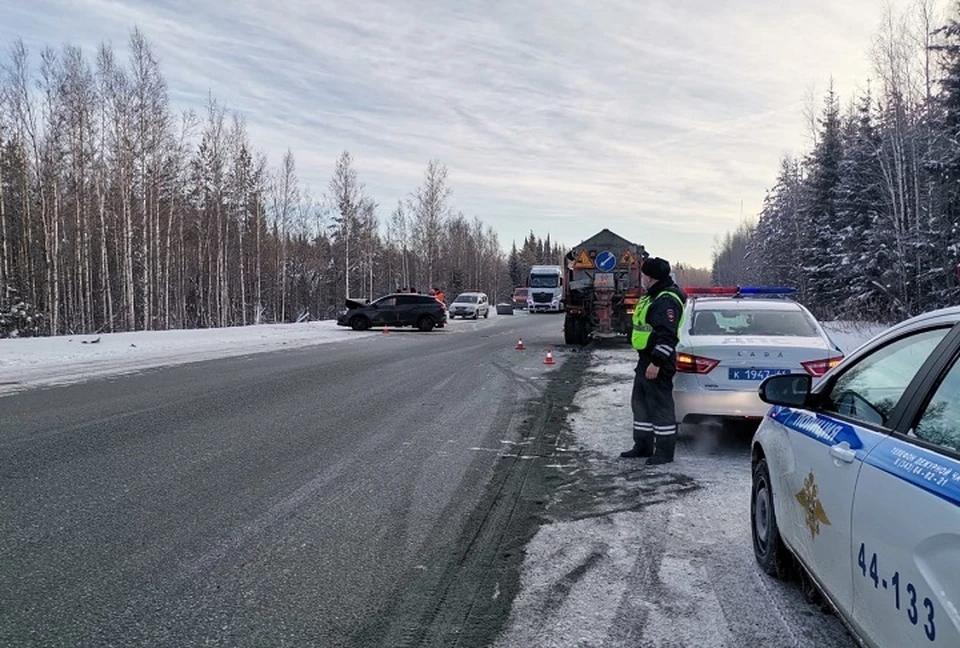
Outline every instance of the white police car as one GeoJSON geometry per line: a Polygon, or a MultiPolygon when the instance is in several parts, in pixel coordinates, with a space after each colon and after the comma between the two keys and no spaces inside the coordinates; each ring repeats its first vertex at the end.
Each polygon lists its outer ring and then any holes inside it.
{"type": "Polygon", "coordinates": [[[808,374],[780,375],[767,378],[759,387],[760,398],[773,405],[754,436],[752,450],[753,477],[751,519],[756,559],[766,572],[783,577],[795,558],[851,629],[866,645],[879,647],[960,646],[960,307],[922,315],[895,326],[857,349],[813,387],[808,374]]]}
{"type": "Polygon", "coordinates": [[[770,407],[758,398],[757,387],[768,376],[782,373],[805,372],[814,377],[822,376],[842,359],[842,354],[812,314],[799,303],[782,297],[794,293],[794,289],[767,287],[714,287],[710,288],[687,288],[688,301],[679,335],[677,351],[677,373],[673,382],[677,423],[696,423],[710,419],[759,421],[770,407]]]}

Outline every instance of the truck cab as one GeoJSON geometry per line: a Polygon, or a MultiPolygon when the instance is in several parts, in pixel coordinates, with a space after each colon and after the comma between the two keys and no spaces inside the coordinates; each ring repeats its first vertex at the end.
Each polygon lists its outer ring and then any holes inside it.
{"type": "Polygon", "coordinates": [[[528,288],[524,287],[516,287],[512,295],[512,303],[514,308],[521,309],[527,309],[528,288]]]}
{"type": "Polygon", "coordinates": [[[538,312],[562,312],[564,308],[563,293],[564,277],[563,268],[558,265],[536,265],[531,267],[528,279],[527,308],[531,313],[538,312]]]}

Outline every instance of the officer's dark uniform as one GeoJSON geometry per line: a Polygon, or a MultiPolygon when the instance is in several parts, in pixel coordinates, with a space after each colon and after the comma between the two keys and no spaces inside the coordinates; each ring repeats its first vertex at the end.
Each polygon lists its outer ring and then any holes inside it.
{"type": "Polygon", "coordinates": [[[676,348],[686,295],[671,279],[669,262],[655,257],[643,262],[642,272],[656,281],[637,304],[634,311],[632,341],[639,354],[632,396],[634,448],[621,454],[622,458],[649,457],[648,464],[661,464],[673,461],[676,441],[677,428],[673,395],[673,378],[676,372],[676,348]],[[658,377],[652,380],[646,378],[645,373],[651,362],[659,367],[658,377]]]}

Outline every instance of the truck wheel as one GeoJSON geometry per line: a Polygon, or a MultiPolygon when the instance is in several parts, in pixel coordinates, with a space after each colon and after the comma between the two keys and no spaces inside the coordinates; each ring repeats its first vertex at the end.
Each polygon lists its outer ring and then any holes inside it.
{"type": "Polygon", "coordinates": [[[581,340],[583,327],[580,318],[574,317],[568,315],[565,316],[564,329],[564,337],[566,345],[581,345],[584,343],[581,340]]]}

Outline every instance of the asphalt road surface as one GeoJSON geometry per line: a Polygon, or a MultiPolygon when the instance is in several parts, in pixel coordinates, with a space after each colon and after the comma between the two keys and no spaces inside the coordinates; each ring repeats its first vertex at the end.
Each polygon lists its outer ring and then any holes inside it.
{"type": "Polygon", "coordinates": [[[647,471],[616,457],[625,440],[632,351],[608,343],[575,350],[560,345],[562,317],[521,314],[474,322],[457,320],[441,331],[346,332],[342,343],[193,364],[0,397],[0,646],[267,646],[389,648],[635,647],[852,646],[841,625],[794,583],[778,583],[758,573],[749,540],[749,435],[695,436],[681,445],[676,465],[647,471]],[[542,363],[549,347],[558,364],[542,363]],[[528,350],[513,349],[520,336],[528,350]]]}
{"type": "Polygon", "coordinates": [[[192,364],[0,397],[0,646],[382,646],[453,645],[487,645],[504,622],[513,591],[490,574],[515,572],[543,499],[526,482],[532,463],[516,449],[516,439],[527,439],[524,452],[549,451],[568,403],[578,387],[576,365],[585,354],[561,348],[561,317],[520,315],[473,322],[457,320],[441,331],[356,334],[346,343],[192,364]],[[553,368],[542,364],[548,346],[559,361],[553,368]],[[520,335],[529,350],[513,349],[520,335]]]}

